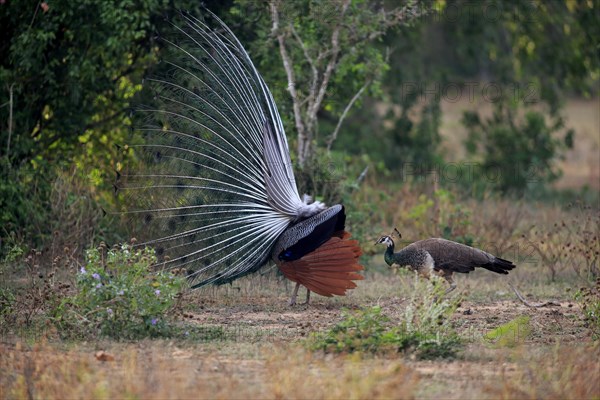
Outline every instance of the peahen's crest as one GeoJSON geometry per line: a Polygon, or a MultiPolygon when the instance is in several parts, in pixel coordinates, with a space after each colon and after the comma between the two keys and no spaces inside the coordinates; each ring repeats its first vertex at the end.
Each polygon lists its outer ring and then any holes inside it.
{"type": "Polygon", "coordinates": [[[160,73],[146,79],[146,86],[153,92],[154,104],[136,110],[136,132],[139,142],[130,145],[143,162],[145,170],[123,175],[118,186],[138,201],[135,209],[130,212],[144,223],[147,236],[155,237],[142,243],[156,248],[166,267],[184,268],[195,287],[210,283],[225,283],[258,269],[270,259],[284,260],[272,254],[275,244],[289,227],[303,226],[300,238],[287,234],[287,240],[295,243],[294,251],[301,257],[330,239],[334,231],[343,231],[343,207],[332,211],[319,202],[311,203],[308,196],[301,198],[297,189],[283,126],[271,93],[239,41],[226,25],[210,12],[206,12],[204,20],[182,13],[172,24],[172,32],[161,39],[168,51],[161,64],[160,73]],[[326,229],[322,229],[323,222],[334,217],[326,229]]]}

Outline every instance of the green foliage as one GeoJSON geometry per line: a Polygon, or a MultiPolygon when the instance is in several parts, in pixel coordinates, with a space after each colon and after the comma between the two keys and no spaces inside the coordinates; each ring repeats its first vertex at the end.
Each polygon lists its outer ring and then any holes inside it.
{"type": "Polygon", "coordinates": [[[0,326],[6,326],[12,322],[15,311],[16,298],[13,290],[9,289],[11,288],[0,287],[0,326]]]}
{"type": "Polygon", "coordinates": [[[522,344],[527,337],[531,332],[530,320],[530,316],[520,316],[486,333],[483,337],[485,343],[493,347],[514,347],[519,344],[522,344]]]}
{"type": "Polygon", "coordinates": [[[68,335],[101,336],[124,339],[164,336],[172,333],[169,313],[177,304],[177,300],[185,282],[182,278],[165,271],[153,272],[152,267],[157,261],[153,249],[136,249],[123,244],[120,248],[110,249],[105,256],[101,249],[92,249],[87,251],[87,263],[78,273],[76,285],[78,292],[64,301],[55,311],[55,319],[61,333],[68,335]]]}
{"type": "Polygon", "coordinates": [[[23,241],[25,237],[35,239],[28,242],[34,246],[40,243],[43,235],[50,231],[41,231],[49,219],[49,210],[45,201],[49,196],[51,189],[52,175],[39,175],[26,166],[17,169],[11,168],[6,159],[0,159],[1,166],[0,171],[0,239],[0,257],[4,256],[8,250],[7,245],[16,241],[23,241]]]}
{"type": "Polygon", "coordinates": [[[443,19],[442,27],[449,42],[457,44],[450,49],[450,64],[462,59],[469,69],[453,71],[461,75],[478,73],[486,77],[476,84],[482,100],[492,104],[494,115],[486,119],[477,112],[465,112],[462,122],[470,134],[465,147],[479,166],[465,183],[479,195],[489,189],[501,192],[521,195],[527,191],[539,191],[561,175],[555,162],[564,150],[573,146],[574,131],[567,131],[562,139],[557,137],[565,126],[560,111],[567,92],[574,91],[588,97],[593,92],[594,84],[600,76],[600,61],[592,49],[597,46],[593,35],[598,31],[597,12],[591,2],[582,1],[522,2],[499,3],[493,0],[472,3],[448,2],[447,7],[462,7],[456,19],[443,19]],[[491,19],[485,12],[492,8],[497,12],[491,19]]]}
{"type": "Polygon", "coordinates": [[[376,306],[353,312],[345,311],[343,315],[343,320],[337,324],[326,333],[318,333],[313,338],[313,342],[309,345],[315,350],[322,350],[328,352],[353,352],[358,351],[375,353],[391,349],[399,348],[402,340],[399,334],[399,330],[389,326],[390,319],[381,313],[381,307],[376,306]]]}
{"type": "Polygon", "coordinates": [[[401,319],[401,330],[407,335],[414,335],[418,340],[416,347],[417,356],[428,359],[441,357],[446,358],[453,358],[461,348],[461,342],[449,318],[456,312],[460,302],[460,297],[444,298],[446,282],[433,276],[431,281],[420,278],[418,274],[414,274],[413,289],[401,319]]]}
{"type": "MultiPolygon", "coordinates": [[[[126,76],[132,76],[137,72],[139,80],[142,66],[153,56],[149,50],[151,45],[148,34],[153,28],[151,15],[167,5],[163,0],[141,0],[134,3],[127,1],[106,3],[90,1],[79,2],[75,5],[66,1],[50,2],[46,10],[38,4],[16,2],[3,5],[0,20],[10,41],[1,47],[0,79],[14,88],[13,124],[15,131],[11,148],[6,155],[12,160],[43,153],[51,159],[57,150],[72,149],[76,139],[84,129],[100,126],[112,120],[112,127],[120,125],[119,119],[128,103],[119,88],[126,76]]],[[[2,122],[6,124],[8,111],[5,107],[2,111],[2,122]]],[[[2,93],[2,104],[9,93],[4,87],[2,93]]],[[[3,128],[3,144],[7,133],[3,128]]]]}
{"type": "Polygon", "coordinates": [[[181,8],[197,10],[198,4],[187,1],[147,0],[100,2],[88,0],[75,3],[60,0],[49,2],[11,2],[0,4],[0,22],[5,38],[0,45],[0,141],[0,227],[0,241],[12,234],[35,246],[46,243],[51,233],[47,221],[54,219],[48,206],[54,179],[75,165],[79,176],[88,178],[88,193],[92,193],[95,200],[110,198],[115,171],[121,170],[119,144],[123,144],[128,131],[129,120],[126,111],[138,91],[145,70],[156,61],[159,49],[153,40],[154,30],[166,23],[162,14],[181,8]]]}
{"type": "Polygon", "coordinates": [[[381,307],[377,306],[353,312],[344,312],[344,319],[327,332],[314,334],[308,343],[311,349],[337,353],[344,352],[351,353],[357,351],[375,353],[390,351],[401,351],[415,354],[419,359],[451,358],[455,357],[461,345],[460,339],[450,324],[449,318],[455,312],[458,305],[458,300],[437,300],[444,291],[443,285],[438,280],[432,288],[428,281],[421,280],[415,275],[415,289],[397,323],[382,313],[381,307]]]}
{"type": "Polygon", "coordinates": [[[14,253],[19,249],[52,247],[57,250],[66,247],[77,250],[77,256],[83,256],[83,250],[95,240],[118,241],[123,239],[117,232],[115,218],[104,214],[103,209],[113,209],[114,195],[95,186],[91,186],[90,179],[74,168],[66,171],[44,167],[45,174],[40,175],[41,169],[33,171],[29,168],[22,167],[18,169],[8,169],[0,174],[7,177],[6,181],[0,180],[0,193],[6,195],[1,200],[0,219],[2,223],[0,230],[0,257],[5,257],[8,262],[16,261],[21,254],[14,253]]]}
{"type": "Polygon", "coordinates": [[[383,8],[380,3],[361,0],[345,2],[302,1],[261,3],[237,0],[231,10],[235,21],[243,26],[258,21],[253,32],[254,40],[250,42],[248,47],[273,94],[287,131],[296,131],[290,141],[299,163],[303,166],[311,161],[318,145],[326,143],[330,146],[334,141],[333,132],[346,108],[358,92],[378,96],[382,95],[381,83],[388,66],[385,47],[379,45],[385,33],[399,26],[410,24],[420,16],[420,12],[427,10],[428,6],[417,7],[416,2],[404,0],[383,8]],[[293,78],[296,93],[292,93],[284,83],[293,78]],[[283,66],[281,46],[285,49],[287,68],[283,66]],[[273,15],[277,15],[278,22],[274,30],[273,15]],[[327,135],[320,135],[324,130],[327,135]]]}
{"type": "Polygon", "coordinates": [[[592,332],[592,336],[594,340],[600,340],[600,278],[597,278],[595,287],[585,287],[576,292],[575,299],[580,305],[583,313],[586,324],[592,332]]]}
{"type": "Polygon", "coordinates": [[[551,115],[557,115],[562,101],[567,91],[573,90],[584,95],[593,94],[594,83],[600,76],[600,60],[597,55],[597,39],[600,33],[598,22],[598,8],[594,2],[583,0],[559,0],[548,2],[536,2],[484,0],[475,2],[466,2],[462,0],[448,0],[440,10],[439,24],[434,24],[440,34],[435,37],[441,41],[432,50],[433,64],[446,68],[451,79],[479,77],[482,86],[490,81],[501,86],[504,92],[511,92],[511,96],[504,96],[503,100],[515,102],[520,106],[535,103],[544,103],[549,105],[551,115]]]}
{"type": "MultiPolygon", "coordinates": [[[[432,48],[428,30],[431,25],[427,17],[415,20],[409,25],[404,25],[387,33],[382,42],[375,45],[385,48],[387,67],[379,95],[384,101],[366,100],[363,104],[363,112],[352,114],[344,127],[345,133],[339,137],[336,148],[357,154],[367,153],[375,160],[383,162],[388,169],[395,171],[411,168],[411,176],[423,177],[444,160],[440,152],[441,137],[439,131],[442,116],[439,94],[430,95],[425,93],[431,86],[440,87],[447,81],[443,65],[432,65],[427,59],[431,57],[432,48]]],[[[415,3],[425,11],[429,11],[430,3],[415,3]]]]}
{"type": "MultiPolygon", "coordinates": [[[[341,186],[331,184],[332,169],[320,150],[297,179],[302,190],[325,199],[347,200],[353,181],[366,165],[377,166],[377,170],[396,172],[410,163],[415,174],[427,173],[444,161],[439,131],[442,115],[440,100],[448,83],[464,88],[464,84],[493,82],[514,94],[494,104],[497,116],[488,121],[474,113],[464,118],[472,135],[471,156],[484,166],[473,181],[479,194],[491,186],[486,176],[505,166],[527,167],[493,182],[491,188],[506,192],[522,192],[526,187],[543,185],[560,175],[554,159],[574,140],[571,133],[559,141],[556,134],[561,130],[560,107],[570,93],[587,96],[594,94],[600,73],[596,39],[600,37],[597,6],[589,1],[518,2],[447,0],[421,3],[409,1],[393,5],[360,0],[351,2],[339,38],[342,49],[321,105],[310,145],[317,149],[327,141],[347,103],[367,81],[372,83],[353,108],[363,107],[361,112],[350,112],[332,149],[345,152],[335,162],[334,180],[344,182],[341,186]],[[408,4],[405,23],[383,19],[381,11],[408,4]],[[429,12],[432,7],[439,13],[432,18],[419,18],[419,12],[429,12]],[[338,169],[350,163],[357,173],[338,169]],[[523,113],[534,105],[536,112],[523,113]],[[373,33],[377,40],[366,40],[373,33]]],[[[16,241],[26,247],[50,247],[54,230],[71,232],[67,212],[56,216],[52,200],[56,181],[70,174],[77,175],[81,186],[65,196],[67,204],[85,205],[84,198],[94,202],[97,209],[114,210],[113,171],[122,171],[122,158],[132,156],[122,145],[131,122],[126,112],[139,94],[142,78],[161,56],[161,49],[154,35],[165,30],[165,16],[183,8],[200,16],[200,3],[187,0],[122,0],[110,3],[87,0],[74,3],[60,0],[49,2],[12,1],[0,4],[0,22],[4,36],[0,49],[0,258],[9,250],[7,243],[16,241]]],[[[241,0],[226,2],[210,0],[206,6],[225,20],[239,37],[272,90],[290,138],[290,150],[297,146],[291,98],[277,43],[273,37],[270,4],[241,0]]],[[[323,77],[331,47],[331,33],[339,19],[339,2],[299,1],[282,3],[281,29],[286,30],[288,50],[294,63],[297,90],[303,98],[311,92],[312,68],[305,55],[305,49],[323,77]]],[[[96,218],[85,219],[91,224],[101,224],[102,238],[117,238],[119,224],[96,218]]],[[[380,212],[370,200],[347,208],[359,217],[380,212]]],[[[461,238],[455,224],[439,232],[446,237],[461,238]]],[[[538,191],[547,198],[558,194],[538,191]]],[[[79,240],[89,245],[88,235],[79,240]]]]}
{"type": "Polygon", "coordinates": [[[15,239],[14,235],[8,239],[6,249],[7,249],[6,254],[2,262],[2,266],[3,265],[15,262],[23,257],[26,251],[24,244],[20,242],[15,239]]]}
{"type": "Polygon", "coordinates": [[[469,245],[473,245],[474,239],[468,232],[471,222],[471,212],[468,208],[457,201],[454,193],[444,189],[437,189],[432,199],[423,194],[418,197],[418,203],[409,210],[407,217],[415,222],[415,227],[421,231],[425,236],[438,236],[461,243],[469,245]]]}
{"type": "MultiPolygon", "coordinates": [[[[365,102],[364,111],[352,116],[345,129],[354,131],[340,135],[339,146],[347,151],[359,154],[367,152],[375,159],[384,159],[386,167],[393,171],[410,169],[410,175],[420,177],[435,169],[443,159],[439,129],[439,106],[442,99],[451,107],[453,102],[477,104],[490,103],[494,109],[503,110],[500,123],[483,123],[484,129],[494,129],[498,135],[516,136],[517,132],[534,136],[539,140],[546,136],[554,143],[560,121],[561,107],[568,95],[594,96],[600,76],[600,60],[597,56],[598,7],[591,1],[570,1],[534,2],[485,0],[472,2],[461,0],[446,0],[432,3],[435,13],[432,18],[423,18],[386,36],[385,42],[392,50],[389,54],[389,70],[382,86],[383,96],[389,105],[378,102],[365,102]],[[532,114],[523,122],[522,117],[533,105],[538,115],[532,114]],[[496,89],[502,93],[498,96],[491,96],[496,89]]],[[[526,171],[520,171],[513,180],[507,170],[506,182],[485,182],[485,171],[478,171],[477,181],[464,182],[471,188],[475,184],[475,194],[482,194],[487,189],[505,191],[506,186],[517,185],[516,190],[521,192],[523,177],[541,186],[552,180],[559,172],[555,164],[546,176],[535,175],[560,156],[561,148],[544,143],[546,150],[530,152],[531,146],[518,143],[522,150],[518,157],[531,156],[535,163],[526,171]]],[[[476,162],[492,164],[493,151],[482,150],[477,153],[476,162]]],[[[513,167],[512,159],[502,158],[502,165],[490,168],[513,167]]],[[[457,128],[449,120],[450,135],[457,128]]],[[[565,139],[572,144],[573,135],[569,134],[565,139]]],[[[508,154],[510,149],[504,148],[502,155],[508,154]]],[[[476,113],[478,120],[485,119],[476,113]]]]}
{"type": "MultiPolygon", "coordinates": [[[[520,125],[513,109],[509,108],[498,107],[492,117],[482,121],[476,112],[464,112],[463,123],[468,130],[469,135],[466,144],[467,149],[472,155],[481,154],[482,162],[481,167],[473,170],[472,176],[467,176],[468,180],[473,180],[479,184],[499,190],[504,193],[522,193],[529,187],[533,185],[542,185],[556,180],[560,175],[555,162],[561,151],[572,145],[573,131],[568,131],[564,139],[559,141],[554,134],[563,128],[563,122],[560,118],[552,125],[547,124],[543,115],[538,112],[530,111],[525,114],[524,120],[520,125]]],[[[467,183],[472,186],[473,181],[467,183]]]]}

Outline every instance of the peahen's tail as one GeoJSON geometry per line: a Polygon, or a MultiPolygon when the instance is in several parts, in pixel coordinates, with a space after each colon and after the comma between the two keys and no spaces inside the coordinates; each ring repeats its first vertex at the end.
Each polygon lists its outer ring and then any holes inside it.
{"type": "Polygon", "coordinates": [[[493,260],[494,261],[480,266],[486,269],[500,274],[508,274],[510,270],[514,269],[517,266],[510,261],[497,257],[493,260]]]}

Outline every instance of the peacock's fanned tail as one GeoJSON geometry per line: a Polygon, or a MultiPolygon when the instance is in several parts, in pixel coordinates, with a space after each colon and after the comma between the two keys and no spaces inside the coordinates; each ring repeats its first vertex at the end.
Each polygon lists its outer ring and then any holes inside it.
{"type": "Polygon", "coordinates": [[[137,138],[130,145],[146,169],[135,173],[123,174],[118,186],[137,202],[131,213],[143,221],[146,236],[155,237],[140,244],[154,246],[165,267],[185,269],[195,287],[210,283],[225,283],[256,270],[266,263],[276,239],[300,216],[307,217],[323,210],[324,206],[304,203],[298,194],[282,122],[271,94],[243,47],[227,26],[214,15],[207,12],[203,21],[182,12],[172,23],[172,32],[161,39],[169,52],[159,66],[160,71],[145,82],[153,93],[153,105],[139,108],[135,113],[137,138]]]}

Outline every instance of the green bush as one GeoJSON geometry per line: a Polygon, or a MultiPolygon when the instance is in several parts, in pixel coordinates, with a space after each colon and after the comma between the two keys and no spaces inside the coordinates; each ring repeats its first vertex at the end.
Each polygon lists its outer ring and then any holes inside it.
{"type": "Polygon", "coordinates": [[[184,285],[184,279],[166,271],[153,272],[153,266],[157,260],[153,249],[135,249],[125,244],[119,248],[110,249],[104,256],[103,248],[88,250],[86,264],[78,272],[76,284],[78,291],[75,295],[68,297],[55,311],[55,317],[61,333],[85,336],[95,335],[126,339],[163,336],[169,335],[172,331],[168,313],[177,305],[177,300],[184,285]]]}
{"type": "Polygon", "coordinates": [[[389,326],[390,322],[389,318],[381,313],[381,307],[375,306],[376,307],[367,308],[354,312],[344,311],[344,319],[332,328],[327,333],[319,333],[314,336],[310,345],[314,350],[323,350],[327,352],[352,352],[359,351],[375,353],[390,348],[397,348],[399,344],[399,340],[398,329],[389,326]]]}
{"type": "Polygon", "coordinates": [[[51,184],[54,177],[53,173],[43,165],[37,170],[28,165],[12,167],[5,158],[0,158],[0,259],[5,259],[15,244],[26,244],[36,247],[49,238],[51,233],[48,227],[48,221],[52,220],[50,207],[48,207],[48,200],[51,190],[51,184]]]}
{"type": "Polygon", "coordinates": [[[326,332],[314,334],[308,342],[310,349],[339,353],[345,352],[350,353],[357,351],[375,353],[390,351],[400,351],[413,354],[420,359],[450,358],[455,357],[461,346],[461,342],[457,334],[450,324],[449,318],[454,312],[458,305],[458,300],[437,300],[443,292],[443,285],[437,281],[432,288],[430,283],[416,278],[416,286],[399,321],[395,323],[387,316],[382,313],[381,307],[377,306],[363,309],[353,312],[345,311],[343,320],[326,332]]]}
{"type": "Polygon", "coordinates": [[[414,222],[416,228],[421,232],[418,233],[428,236],[441,237],[471,246],[473,245],[474,237],[469,233],[472,212],[467,206],[463,205],[458,202],[454,193],[444,189],[437,189],[431,198],[422,193],[418,199],[418,203],[411,208],[407,213],[407,217],[414,222]]]}
{"type": "Polygon", "coordinates": [[[464,145],[471,155],[480,157],[482,164],[464,179],[467,186],[480,186],[484,189],[491,188],[500,192],[523,194],[527,188],[543,188],[545,184],[555,181],[562,174],[556,163],[566,148],[573,148],[574,130],[568,130],[562,139],[556,136],[564,127],[564,120],[559,117],[555,118],[548,124],[544,115],[536,111],[527,111],[523,118],[518,117],[516,110],[509,106],[498,105],[495,109],[492,117],[483,120],[477,112],[466,111],[463,115],[462,123],[468,131],[468,138],[464,145]]]}
{"type": "Polygon", "coordinates": [[[7,288],[0,287],[0,326],[6,326],[14,321],[14,315],[15,311],[14,308],[16,299],[13,291],[7,288]]]}

